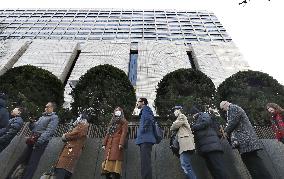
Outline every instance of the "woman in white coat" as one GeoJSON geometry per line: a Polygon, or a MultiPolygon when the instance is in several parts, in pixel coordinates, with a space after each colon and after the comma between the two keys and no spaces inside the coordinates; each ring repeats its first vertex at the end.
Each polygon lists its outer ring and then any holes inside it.
{"type": "Polygon", "coordinates": [[[177,131],[178,140],[180,148],[179,150],[181,166],[186,176],[186,179],[196,179],[196,176],[191,165],[190,159],[192,154],[195,149],[194,137],[192,133],[191,129],[186,116],[182,113],[182,106],[176,106],[172,109],[174,110],[174,114],[177,118],[173,123],[170,128],[171,131],[177,131]]]}

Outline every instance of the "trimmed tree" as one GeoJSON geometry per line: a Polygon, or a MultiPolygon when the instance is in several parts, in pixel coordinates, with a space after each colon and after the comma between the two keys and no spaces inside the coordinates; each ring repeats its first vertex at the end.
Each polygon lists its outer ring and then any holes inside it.
{"type": "Polygon", "coordinates": [[[111,65],[99,65],[88,70],[87,73],[81,76],[76,86],[72,91],[71,94],[74,100],[75,101],[71,104],[74,115],[80,113],[78,112],[86,111],[90,117],[92,122],[98,124],[105,124],[109,122],[112,116],[113,111],[115,107],[119,106],[123,108],[126,118],[129,120],[134,109],[136,101],[135,91],[128,78],[126,74],[121,70],[111,65]]]}
{"type": "Polygon", "coordinates": [[[16,67],[9,70],[4,74],[0,78],[0,91],[6,93],[8,96],[8,106],[10,110],[16,106],[21,106],[26,109],[23,117],[24,117],[26,121],[29,117],[37,117],[41,115],[47,102],[51,101],[55,102],[59,106],[63,105],[64,95],[64,87],[61,81],[54,75],[50,72],[46,70],[34,66],[28,65],[16,67]]]}
{"type": "MultiPolygon", "coordinates": [[[[265,125],[269,123],[269,119],[268,114],[265,109],[266,104],[269,102],[273,102],[278,104],[284,107],[284,87],[276,80],[267,74],[262,72],[248,70],[250,71],[241,71],[235,74],[223,81],[217,89],[216,101],[216,105],[219,109],[219,104],[222,100],[226,100],[238,105],[243,108],[246,112],[249,118],[253,124],[265,125]]],[[[224,112],[222,115],[224,116],[224,112]]]]}
{"type": "Polygon", "coordinates": [[[168,74],[159,82],[158,87],[156,91],[157,92],[155,101],[155,105],[157,112],[161,117],[162,119],[167,120],[167,119],[174,120],[171,109],[175,105],[183,105],[185,113],[194,105],[198,106],[200,109],[204,110],[209,107],[213,107],[213,98],[215,91],[215,87],[213,83],[210,78],[200,71],[195,70],[191,69],[179,69],[175,71],[168,74]]]}

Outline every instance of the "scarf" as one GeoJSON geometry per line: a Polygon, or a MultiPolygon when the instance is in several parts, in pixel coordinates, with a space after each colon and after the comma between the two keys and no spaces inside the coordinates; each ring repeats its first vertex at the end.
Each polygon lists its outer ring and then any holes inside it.
{"type": "Polygon", "coordinates": [[[114,116],[111,121],[108,131],[109,136],[110,135],[114,134],[119,124],[121,119],[122,119],[122,116],[114,116]]]}

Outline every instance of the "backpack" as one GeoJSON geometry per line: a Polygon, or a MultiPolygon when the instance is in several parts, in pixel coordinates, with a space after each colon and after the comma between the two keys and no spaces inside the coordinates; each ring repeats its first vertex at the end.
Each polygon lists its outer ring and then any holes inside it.
{"type": "Polygon", "coordinates": [[[170,149],[172,150],[173,154],[179,158],[179,148],[180,150],[178,139],[177,131],[173,131],[170,138],[170,149]]]}
{"type": "Polygon", "coordinates": [[[162,128],[161,128],[156,120],[153,120],[153,132],[156,139],[156,144],[159,144],[161,141],[163,137],[163,132],[162,128]]]}

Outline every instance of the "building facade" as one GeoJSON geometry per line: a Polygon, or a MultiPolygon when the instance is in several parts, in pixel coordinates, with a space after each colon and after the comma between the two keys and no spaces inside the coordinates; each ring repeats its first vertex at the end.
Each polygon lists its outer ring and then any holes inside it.
{"type": "Polygon", "coordinates": [[[216,16],[212,12],[202,11],[152,10],[95,9],[0,9],[0,74],[15,66],[30,64],[50,71],[58,77],[61,81],[66,83],[65,94],[66,107],[72,100],[69,94],[72,86],[88,69],[101,64],[110,64],[123,70],[129,77],[136,90],[137,97],[143,96],[148,98],[152,108],[156,94],[155,90],[158,83],[166,74],[180,68],[194,68],[201,71],[211,78],[217,87],[224,79],[241,70],[246,70],[250,67],[243,59],[239,51],[216,16]]]}

